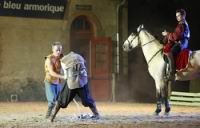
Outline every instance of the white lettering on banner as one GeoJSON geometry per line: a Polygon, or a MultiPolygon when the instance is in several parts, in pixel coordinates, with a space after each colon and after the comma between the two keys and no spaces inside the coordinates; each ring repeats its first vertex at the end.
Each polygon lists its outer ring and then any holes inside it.
{"type": "Polygon", "coordinates": [[[31,11],[35,11],[46,12],[50,12],[54,14],[55,13],[64,12],[64,6],[60,6],[52,5],[48,3],[44,5],[36,4],[26,4],[22,5],[21,3],[15,3],[10,1],[6,2],[8,1],[4,1],[3,6],[4,9],[20,10],[31,11]]]}
{"type": "Polygon", "coordinates": [[[64,12],[64,6],[53,6],[49,4],[45,5],[30,4],[25,4],[24,6],[24,10],[40,11],[48,11],[52,13],[59,12],[64,12]]]}
{"type": "Polygon", "coordinates": [[[13,3],[10,1],[8,2],[4,1],[3,8],[8,9],[15,9],[20,10],[21,8],[21,4],[19,3],[13,3]]]}

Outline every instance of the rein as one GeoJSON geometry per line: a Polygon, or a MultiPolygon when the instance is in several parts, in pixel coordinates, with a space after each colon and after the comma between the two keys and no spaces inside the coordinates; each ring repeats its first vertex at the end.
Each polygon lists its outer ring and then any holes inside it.
{"type": "Polygon", "coordinates": [[[162,48],[158,50],[151,58],[147,63],[149,66],[149,64],[158,53],[162,51],[162,48]]]}
{"type": "MultiPolygon", "coordinates": [[[[150,41],[140,46],[142,46],[142,47],[148,44],[153,42],[153,41],[157,39],[154,39],[150,41]]],[[[139,37],[139,36],[138,35],[138,37],[139,37]]]]}
{"type": "MultiPolygon", "coordinates": [[[[140,42],[140,46],[143,47],[151,43],[153,43],[153,41],[157,40],[155,38],[148,42],[142,45],[141,42],[139,35],[140,33],[143,29],[144,28],[140,29],[140,30],[132,40],[130,42],[127,38],[128,43],[128,47],[131,48],[131,44],[133,40],[137,37],[138,37],[138,42],[140,42]]],[[[149,67],[149,64],[159,52],[161,52],[163,48],[162,48],[158,50],[150,59],[147,63],[149,67]]]]}
{"type": "MultiPolygon", "coordinates": [[[[131,48],[131,44],[134,39],[138,36],[139,37],[138,35],[136,36],[130,41],[127,39],[128,43],[128,47],[131,48]]],[[[139,41],[139,40],[138,39],[138,41],[139,41]]]]}

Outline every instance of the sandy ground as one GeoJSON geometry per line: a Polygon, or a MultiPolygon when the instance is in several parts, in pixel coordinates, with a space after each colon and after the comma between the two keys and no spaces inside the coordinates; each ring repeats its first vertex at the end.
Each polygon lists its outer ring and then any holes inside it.
{"type": "Polygon", "coordinates": [[[128,103],[113,103],[97,102],[97,106],[99,110],[101,115],[101,119],[97,120],[85,119],[78,119],[78,115],[83,114],[91,114],[90,110],[82,106],[80,107],[80,111],[78,111],[77,106],[73,103],[70,104],[67,109],[61,109],[57,115],[53,124],[44,118],[47,108],[47,102],[22,102],[14,103],[0,102],[0,127],[3,128],[51,128],[55,127],[60,128],[200,128],[200,107],[173,106],[172,105],[172,110],[170,116],[166,116],[162,113],[158,116],[153,115],[154,110],[155,108],[155,104],[128,103]]]}

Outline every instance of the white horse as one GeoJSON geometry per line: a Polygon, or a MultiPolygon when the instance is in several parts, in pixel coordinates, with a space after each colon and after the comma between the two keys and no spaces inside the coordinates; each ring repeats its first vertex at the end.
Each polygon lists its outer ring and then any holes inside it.
{"type": "MultiPolygon", "coordinates": [[[[164,60],[162,52],[163,46],[155,37],[146,30],[144,29],[143,25],[140,25],[137,29],[137,34],[132,33],[124,43],[123,46],[123,50],[128,52],[129,51],[138,46],[141,46],[143,53],[148,65],[148,69],[150,74],[153,78],[155,82],[157,98],[157,107],[154,113],[158,115],[161,111],[161,105],[163,101],[165,104],[165,114],[169,114],[170,110],[170,106],[168,96],[168,85],[169,81],[167,80],[166,79],[167,71],[166,69],[167,65],[165,61],[164,60]]],[[[184,81],[185,80],[190,80],[199,76],[200,68],[200,51],[194,51],[190,53],[189,64],[185,70],[179,71],[176,74],[176,80],[184,81]]]]}

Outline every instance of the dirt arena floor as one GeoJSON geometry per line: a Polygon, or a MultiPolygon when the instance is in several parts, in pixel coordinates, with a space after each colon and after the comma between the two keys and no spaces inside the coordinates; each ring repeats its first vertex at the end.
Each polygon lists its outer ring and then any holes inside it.
{"type": "Polygon", "coordinates": [[[173,106],[172,105],[172,110],[170,116],[166,116],[162,113],[158,116],[153,115],[154,110],[155,108],[155,104],[128,103],[113,103],[97,102],[97,106],[99,110],[101,115],[101,119],[97,120],[87,119],[79,119],[77,115],[84,114],[91,114],[89,108],[86,108],[81,105],[80,109],[78,111],[76,104],[72,102],[67,109],[61,109],[57,115],[53,124],[44,118],[47,108],[47,102],[20,102],[14,103],[4,102],[0,102],[0,127],[3,128],[55,128],[53,127],[60,128],[200,128],[200,107],[173,106]]]}

